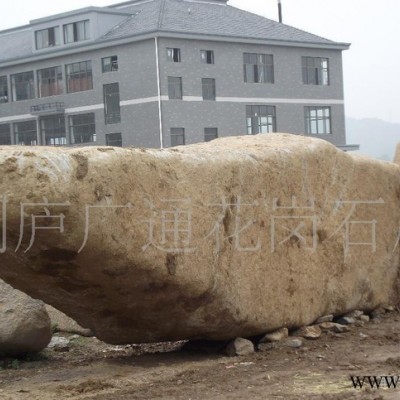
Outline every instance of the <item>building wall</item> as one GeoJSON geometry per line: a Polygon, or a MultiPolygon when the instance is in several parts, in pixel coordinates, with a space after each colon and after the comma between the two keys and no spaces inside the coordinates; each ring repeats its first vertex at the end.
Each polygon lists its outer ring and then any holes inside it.
{"type": "Polygon", "coordinates": [[[154,39],[130,44],[118,46],[87,52],[83,52],[73,55],[57,57],[27,64],[0,69],[0,76],[7,75],[34,70],[36,93],[35,99],[12,102],[0,104],[0,124],[29,120],[36,120],[36,116],[30,115],[31,106],[45,103],[64,102],[66,110],[66,118],[70,115],[93,112],[96,116],[96,122],[97,144],[105,145],[105,134],[110,133],[123,133],[123,145],[133,145],[147,147],[160,147],[159,133],[158,108],[156,101],[140,104],[131,105],[129,101],[135,100],[140,102],[144,99],[157,97],[156,68],[154,39]],[[72,93],[67,93],[65,74],[65,65],[77,62],[92,60],[93,89],[72,93]],[[61,65],[63,72],[63,94],[61,95],[37,98],[37,70],[61,65]],[[103,85],[119,82],[121,109],[121,123],[106,125],[104,116],[103,85]],[[119,70],[115,72],[102,73],[101,58],[111,56],[118,55],[119,70]],[[124,102],[129,102],[125,106],[124,102]]]}
{"type": "Polygon", "coordinates": [[[331,106],[331,115],[332,135],[317,135],[337,145],[345,145],[344,105],[339,103],[343,100],[343,80],[341,51],[318,49],[213,42],[165,38],[159,40],[161,76],[161,94],[168,97],[168,76],[181,76],[183,85],[183,100],[171,100],[163,102],[163,123],[165,144],[170,145],[170,127],[185,127],[186,144],[204,141],[204,127],[217,127],[219,136],[246,134],[246,105],[268,104],[276,107],[276,119],[277,131],[301,134],[305,133],[304,107],[314,105],[331,106]],[[269,54],[274,55],[274,83],[244,83],[243,52],[269,54]],[[305,85],[302,81],[301,56],[325,57],[329,58],[330,78],[330,86],[305,85]],[[202,93],[201,78],[214,78],[216,82],[216,91],[217,101],[202,101],[202,93]],[[181,48],[181,63],[167,62],[166,47],[181,48]],[[200,50],[214,50],[215,65],[200,63],[200,50]],[[272,100],[265,102],[257,102],[260,98],[272,100]]]}
{"type": "MultiPolygon", "coordinates": [[[[277,131],[301,134],[305,132],[304,107],[308,105],[331,106],[332,135],[317,135],[337,145],[345,145],[344,105],[340,103],[343,99],[343,84],[341,51],[320,49],[295,48],[192,40],[158,38],[162,106],[163,143],[165,147],[170,146],[170,129],[174,127],[185,128],[186,144],[204,141],[204,127],[217,127],[219,136],[225,136],[246,134],[246,105],[266,104],[275,106],[277,131]],[[243,75],[243,52],[274,54],[274,83],[245,83],[243,75]],[[301,56],[329,57],[330,67],[330,86],[303,85],[302,79],[301,56]],[[168,76],[181,76],[183,83],[183,100],[168,100],[168,76]],[[216,101],[202,101],[201,78],[216,78],[216,101]],[[177,47],[181,49],[181,63],[167,62],[166,47],[177,47]],[[200,62],[200,50],[213,50],[215,63],[211,65],[200,62]]],[[[122,133],[123,145],[143,147],[160,147],[156,68],[155,41],[151,39],[67,56],[55,57],[42,61],[0,69],[0,76],[34,70],[36,82],[38,69],[61,65],[64,76],[64,95],[0,104],[0,124],[38,118],[30,114],[30,106],[54,102],[65,102],[66,116],[81,113],[94,112],[96,116],[97,145],[106,144],[105,134],[110,133],[122,133]],[[92,60],[93,90],[66,94],[65,65],[85,60],[92,60]],[[121,123],[105,125],[103,99],[103,84],[119,82],[121,109],[121,123]],[[119,72],[101,73],[101,57],[118,55],[119,72]]]]}

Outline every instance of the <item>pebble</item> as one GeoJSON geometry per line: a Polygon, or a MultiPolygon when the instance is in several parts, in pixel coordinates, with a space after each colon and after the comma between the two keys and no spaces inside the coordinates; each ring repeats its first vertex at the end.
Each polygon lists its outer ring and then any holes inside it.
{"type": "Polygon", "coordinates": [[[360,317],[360,321],[365,322],[369,322],[370,318],[368,315],[361,315],[360,317]]]}
{"type": "Polygon", "coordinates": [[[302,327],[294,332],[293,333],[294,336],[297,336],[302,337],[308,339],[316,339],[320,337],[322,333],[321,328],[317,325],[314,325],[310,326],[306,326],[302,327]]]}
{"type": "Polygon", "coordinates": [[[336,333],[340,333],[349,332],[350,330],[350,328],[348,326],[339,324],[340,323],[328,322],[324,322],[326,323],[322,323],[318,326],[324,331],[330,331],[336,333]]]}
{"type": "Polygon", "coordinates": [[[53,336],[50,342],[47,347],[59,352],[68,352],[69,350],[69,345],[70,341],[66,338],[61,336],[53,336]]]}
{"type": "Polygon", "coordinates": [[[249,340],[242,338],[239,337],[229,343],[226,348],[225,351],[227,355],[232,357],[235,356],[240,356],[253,354],[255,351],[253,343],[249,340]]]}
{"type": "Polygon", "coordinates": [[[281,328],[273,332],[266,334],[262,339],[261,337],[260,343],[271,342],[275,342],[280,341],[285,338],[287,338],[289,333],[287,328],[283,327],[285,328],[281,328]]]}
{"type": "Polygon", "coordinates": [[[273,349],[277,347],[277,342],[266,342],[262,343],[259,343],[257,347],[259,351],[268,351],[273,349]]]}
{"type": "Polygon", "coordinates": [[[393,312],[394,310],[394,306],[390,305],[386,305],[382,307],[388,312],[393,312]]]}
{"type": "Polygon", "coordinates": [[[370,317],[373,319],[377,319],[383,316],[386,312],[386,311],[383,307],[379,307],[377,308],[371,312],[370,317]]]}
{"type": "Polygon", "coordinates": [[[284,344],[286,347],[297,348],[301,347],[303,343],[302,338],[290,338],[286,340],[284,344]]]}

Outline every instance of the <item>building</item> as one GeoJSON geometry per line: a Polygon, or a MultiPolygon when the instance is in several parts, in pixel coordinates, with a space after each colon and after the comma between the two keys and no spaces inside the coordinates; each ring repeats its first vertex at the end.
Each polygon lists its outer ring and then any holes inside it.
{"type": "Polygon", "coordinates": [[[31,21],[28,25],[0,32],[0,144],[43,145],[104,145],[150,147],[158,148],[210,140],[219,136],[265,133],[276,131],[311,135],[323,138],[343,149],[354,149],[346,145],[342,66],[342,52],[350,46],[345,43],[338,43],[227,5],[226,0],[133,0],[107,7],[90,7],[31,21]]]}

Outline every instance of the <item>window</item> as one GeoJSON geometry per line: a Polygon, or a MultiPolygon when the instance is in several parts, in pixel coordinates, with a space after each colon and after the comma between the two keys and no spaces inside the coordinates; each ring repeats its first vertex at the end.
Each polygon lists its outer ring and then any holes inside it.
{"type": "Polygon", "coordinates": [[[11,143],[10,128],[9,124],[0,124],[0,145],[10,145],[11,143]]]}
{"type": "Polygon", "coordinates": [[[48,146],[50,145],[54,146],[61,145],[66,145],[65,120],[64,115],[58,115],[56,116],[41,118],[40,121],[41,139],[43,144],[48,146]]]}
{"type": "Polygon", "coordinates": [[[112,134],[106,134],[106,144],[107,146],[122,147],[122,138],[121,133],[114,133],[112,134]]]}
{"type": "Polygon", "coordinates": [[[58,95],[63,93],[63,89],[62,70],[61,66],[43,69],[37,71],[38,81],[38,97],[44,97],[49,96],[58,95]]]}
{"type": "Polygon", "coordinates": [[[116,56],[110,56],[112,57],[108,57],[102,58],[102,72],[104,73],[109,72],[118,71],[118,57],[116,56]]]}
{"type": "Polygon", "coordinates": [[[244,81],[250,83],[274,83],[274,74],[273,59],[273,55],[264,54],[248,53],[243,53],[244,65],[244,81]]]}
{"type": "Polygon", "coordinates": [[[88,114],[81,114],[77,115],[69,116],[69,125],[70,143],[73,144],[85,143],[96,142],[95,121],[95,113],[90,113],[88,114]]]}
{"type": "Polygon", "coordinates": [[[184,128],[171,128],[170,132],[171,134],[171,147],[185,144],[185,132],[184,128]]]}
{"type": "Polygon", "coordinates": [[[214,64],[214,52],[211,50],[201,50],[200,53],[200,59],[202,63],[209,64],[214,64]]]}
{"type": "Polygon", "coordinates": [[[39,50],[45,48],[56,46],[60,45],[60,31],[59,27],[52,27],[46,29],[40,30],[35,32],[35,37],[36,49],[39,50]]]}
{"type": "Polygon", "coordinates": [[[9,98],[8,95],[8,85],[7,76],[0,76],[0,103],[7,103],[9,98]]]}
{"type": "Polygon", "coordinates": [[[211,141],[212,140],[218,138],[218,129],[216,128],[205,128],[204,131],[204,138],[205,142],[211,141]]]}
{"type": "Polygon", "coordinates": [[[330,134],[331,130],[330,107],[305,107],[305,115],[306,133],[311,134],[330,134]]]}
{"type": "Polygon", "coordinates": [[[167,48],[167,61],[174,62],[181,62],[181,52],[179,48],[167,48]]]}
{"type": "Polygon", "coordinates": [[[108,124],[118,123],[121,121],[120,106],[119,83],[113,83],[111,84],[107,84],[103,86],[104,103],[105,107],[104,109],[105,115],[105,123],[108,124]]]}
{"type": "Polygon", "coordinates": [[[64,25],[63,27],[64,35],[64,42],[65,44],[77,42],[87,40],[90,38],[90,29],[89,20],[84,20],[86,21],[81,21],[64,25]]]}
{"type": "Polygon", "coordinates": [[[13,128],[14,126],[14,132],[15,144],[20,145],[37,145],[37,138],[36,121],[26,121],[24,122],[14,123],[13,128]]]}
{"type": "Polygon", "coordinates": [[[66,74],[67,88],[67,92],[70,93],[88,90],[93,89],[92,68],[91,61],[85,61],[72,64],[66,65],[66,74]]]}
{"type": "Polygon", "coordinates": [[[11,81],[12,97],[13,101],[17,101],[31,99],[35,98],[34,91],[34,76],[33,71],[26,72],[12,75],[11,76],[11,81]]]}
{"type": "Polygon", "coordinates": [[[168,80],[168,91],[169,99],[182,99],[182,91],[183,93],[182,86],[182,78],[180,77],[170,77],[169,75],[168,80]]]}
{"type": "Polygon", "coordinates": [[[329,85],[329,75],[328,58],[312,57],[302,57],[302,67],[303,83],[313,85],[329,85]]]}
{"type": "Polygon", "coordinates": [[[202,92],[203,100],[215,100],[216,96],[215,79],[211,78],[202,78],[202,92]]]}
{"type": "Polygon", "coordinates": [[[267,106],[247,105],[246,108],[247,134],[269,133],[276,131],[276,115],[274,106],[267,106]]]}

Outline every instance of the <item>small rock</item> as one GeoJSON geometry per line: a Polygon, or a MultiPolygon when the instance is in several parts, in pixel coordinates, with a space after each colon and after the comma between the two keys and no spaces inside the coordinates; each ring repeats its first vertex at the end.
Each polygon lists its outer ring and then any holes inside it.
{"type": "Polygon", "coordinates": [[[310,326],[305,326],[297,330],[292,335],[302,337],[308,339],[316,339],[320,337],[322,333],[321,328],[317,325],[314,325],[310,326]]]}
{"type": "Polygon", "coordinates": [[[364,321],[358,320],[357,320],[355,324],[356,327],[364,327],[365,323],[364,321]]]}
{"type": "Polygon", "coordinates": [[[368,315],[361,315],[360,317],[360,321],[365,322],[369,322],[370,318],[368,315]]]}
{"type": "Polygon", "coordinates": [[[288,339],[284,341],[284,346],[293,348],[297,348],[301,347],[303,343],[302,338],[297,338],[293,337],[288,339]]]}
{"type": "Polygon", "coordinates": [[[342,335],[344,334],[337,333],[330,331],[327,332],[333,337],[339,339],[343,339],[346,337],[342,335]]]}
{"type": "Polygon", "coordinates": [[[340,333],[349,332],[350,330],[350,328],[348,326],[339,324],[340,323],[329,322],[326,322],[322,323],[318,326],[324,331],[330,331],[336,333],[340,333]]]}
{"type": "Polygon", "coordinates": [[[236,356],[241,356],[246,355],[253,354],[255,351],[253,343],[249,340],[242,338],[239,337],[229,343],[225,350],[226,354],[231,357],[236,356]]]}
{"type": "Polygon", "coordinates": [[[266,334],[260,341],[260,343],[271,342],[276,342],[288,337],[288,335],[289,333],[287,328],[283,327],[273,332],[266,334]]]}
{"type": "Polygon", "coordinates": [[[257,347],[259,351],[263,352],[264,351],[268,351],[273,349],[277,347],[277,342],[267,342],[263,343],[259,343],[257,347]]]}
{"type": "Polygon", "coordinates": [[[325,322],[332,322],[334,317],[332,314],[328,314],[330,315],[325,315],[319,318],[315,321],[315,324],[319,324],[325,322]]]}
{"type": "Polygon", "coordinates": [[[360,334],[359,334],[362,340],[363,339],[368,338],[368,335],[364,334],[365,333],[360,332],[360,334]]]}
{"type": "Polygon", "coordinates": [[[334,321],[337,323],[343,325],[348,325],[355,324],[357,320],[354,318],[352,317],[344,316],[334,321]]]}
{"type": "Polygon", "coordinates": [[[379,307],[377,308],[371,312],[370,317],[373,319],[378,319],[383,316],[386,312],[386,311],[383,307],[379,307]]]}
{"type": "Polygon", "coordinates": [[[348,317],[356,319],[360,319],[360,317],[364,314],[363,311],[359,310],[354,310],[350,312],[344,315],[346,316],[343,317],[348,317]]]}
{"type": "Polygon", "coordinates": [[[385,305],[382,307],[386,310],[385,311],[389,312],[393,312],[395,310],[394,306],[390,305],[385,305]]]}
{"type": "Polygon", "coordinates": [[[53,336],[48,346],[47,347],[59,352],[65,352],[69,351],[69,345],[70,341],[67,338],[59,336],[53,336]]]}

